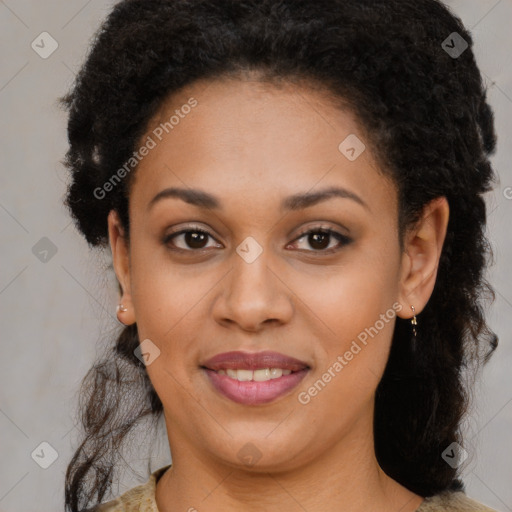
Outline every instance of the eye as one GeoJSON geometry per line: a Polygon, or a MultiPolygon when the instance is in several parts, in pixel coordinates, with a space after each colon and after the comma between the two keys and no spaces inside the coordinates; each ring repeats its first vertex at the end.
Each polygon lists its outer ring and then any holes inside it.
{"type": "MultiPolygon", "coordinates": [[[[340,250],[342,246],[347,245],[352,242],[352,239],[338,232],[328,228],[322,227],[316,227],[303,232],[292,243],[287,245],[287,248],[307,237],[307,241],[313,249],[311,252],[331,253],[340,250]],[[334,237],[338,242],[338,247],[329,247],[330,243],[334,237]]],[[[187,251],[191,252],[198,251],[208,248],[207,243],[208,238],[214,239],[212,235],[207,231],[198,227],[191,227],[164,236],[163,243],[168,246],[171,245],[173,249],[181,251],[187,251]],[[181,238],[186,247],[179,247],[174,240],[181,238]]],[[[212,247],[221,247],[221,244],[212,247]]]]}
{"type": "Polygon", "coordinates": [[[207,248],[208,247],[204,245],[208,238],[208,237],[213,238],[209,232],[198,227],[193,227],[181,230],[175,233],[168,234],[164,237],[163,242],[166,246],[170,244],[179,250],[185,251],[190,250],[195,251],[207,248]],[[174,240],[183,236],[182,241],[189,247],[177,247],[174,240]],[[173,240],[172,245],[171,240],[173,240]]]}
{"type": "Polygon", "coordinates": [[[340,250],[342,246],[346,246],[352,242],[352,239],[338,232],[328,228],[320,227],[307,230],[301,233],[298,238],[294,241],[295,243],[305,238],[310,246],[314,248],[314,252],[331,253],[340,250]],[[329,243],[334,237],[338,242],[338,246],[329,247],[329,243]]]}

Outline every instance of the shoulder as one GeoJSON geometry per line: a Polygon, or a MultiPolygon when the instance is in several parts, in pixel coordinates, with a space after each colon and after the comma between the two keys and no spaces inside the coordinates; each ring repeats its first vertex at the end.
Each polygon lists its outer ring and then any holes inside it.
{"type": "Polygon", "coordinates": [[[152,473],[147,482],[130,489],[115,499],[95,506],[82,512],[158,512],[155,499],[156,483],[163,474],[170,466],[170,464],[152,473]]]}
{"type": "Polygon", "coordinates": [[[460,491],[446,491],[431,497],[426,498],[416,512],[439,512],[443,511],[450,512],[499,512],[470,498],[460,491]]]}
{"type": "Polygon", "coordinates": [[[97,506],[90,512],[158,512],[154,505],[154,497],[152,497],[148,491],[147,484],[142,484],[127,491],[120,497],[97,506]]]}

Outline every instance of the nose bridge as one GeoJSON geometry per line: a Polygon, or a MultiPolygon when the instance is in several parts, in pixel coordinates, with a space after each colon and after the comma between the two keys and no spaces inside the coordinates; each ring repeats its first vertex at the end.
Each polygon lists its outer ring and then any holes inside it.
{"type": "Polygon", "coordinates": [[[273,260],[269,247],[264,248],[255,238],[249,236],[236,247],[236,253],[233,253],[233,268],[225,285],[223,297],[215,310],[219,320],[228,320],[237,323],[245,329],[257,329],[259,325],[266,321],[272,320],[282,322],[289,320],[292,310],[286,288],[277,275],[276,270],[271,268],[273,260]]]}
{"type": "Polygon", "coordinates": [[[270,269],[271,264],[270,251],[268,248],[264,249],[251,237],[240,244],[236,250],[237,255],[233,257],[234,261],[234,266],[231,284],[231,291],[240,294],[265,295],[270,294],[269,287],[273,288],[271,281],[276,278],[270,269]]]}

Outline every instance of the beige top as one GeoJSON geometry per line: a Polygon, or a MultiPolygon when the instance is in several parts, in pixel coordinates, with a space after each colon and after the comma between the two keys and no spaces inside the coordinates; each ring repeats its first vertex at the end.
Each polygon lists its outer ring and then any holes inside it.
{"type": "MultiPolygon", "coordinates": [[[[155,500],[156,485],[159,479],[170,466],[169,465],[159,469],[152,473],[148,481],[144,484],[134,487],[126,492],[116,499],[103,504],[93,510],[96,512],[159,512],[155,500]]],[[[446,491],[435,496],[426,498],[415,512],[498,512],[469,498],[462,492],[454,492],[446,491]]]]}

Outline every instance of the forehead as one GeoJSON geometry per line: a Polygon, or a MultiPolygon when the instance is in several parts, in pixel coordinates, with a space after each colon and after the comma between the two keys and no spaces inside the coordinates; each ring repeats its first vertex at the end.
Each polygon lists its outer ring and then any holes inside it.
{"type": "Polygon", "coordinates": [[[246,200],[279,206],[281,197],[331,186],[343,186],[373,204],[376,212],[395,208],[396,194],[394,185],[380,172],[362,128],[354,114],[348,109],[340,109],[324,91],[285,82],[278,85],[248,79],[223,79],[210,81],[199,81],[186,87],[168,99],[149,123],[147,132],[141,139],[141,144],[151,139],[153,147],[138,165],[130,199],[138,208],[149,203],[156,193],[167,187],[193,188],[210,191],[227,201],[243,195],[246,200]]]}

